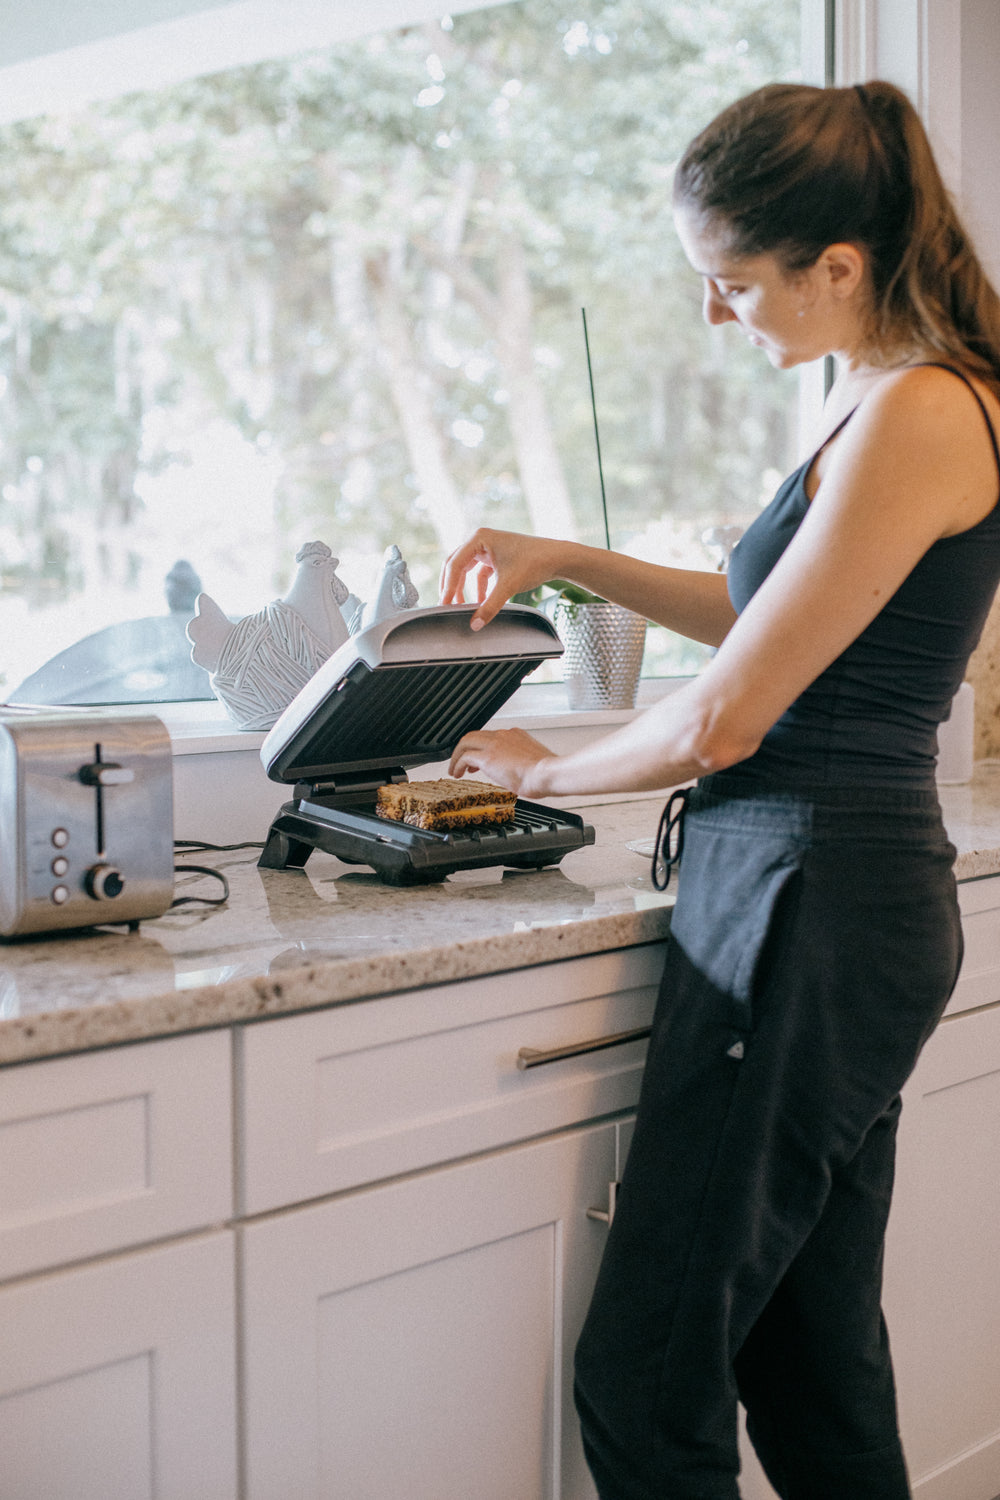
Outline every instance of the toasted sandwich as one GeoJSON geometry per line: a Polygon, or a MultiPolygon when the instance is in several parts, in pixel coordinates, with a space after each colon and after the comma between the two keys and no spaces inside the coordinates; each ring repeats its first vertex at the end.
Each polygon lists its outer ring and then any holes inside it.
{"type": "Polygon", "coordinates": [[[516,797],[515,793],[485,782],[445,778],[436,780],[382,785],[377,790],[376,811],[380,816],[423,829],[445,831],[479,825],[500,825],[514,822],[516,797]]]}

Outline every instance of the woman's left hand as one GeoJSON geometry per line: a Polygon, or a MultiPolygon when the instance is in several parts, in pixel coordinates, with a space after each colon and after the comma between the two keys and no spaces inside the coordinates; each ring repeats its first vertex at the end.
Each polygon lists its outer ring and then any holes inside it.
{"type": "Polygon", "coordinates": [[[539,773],[542,762],[558,759],[546,747],[519,727],[506,730],[471,732],[463,737],[453,754],[449,769],[451,775],[459,777],[468,772],[480,773],[487,779],[519,794],[534,797],[544,794],[544,786],[539,773]]]}

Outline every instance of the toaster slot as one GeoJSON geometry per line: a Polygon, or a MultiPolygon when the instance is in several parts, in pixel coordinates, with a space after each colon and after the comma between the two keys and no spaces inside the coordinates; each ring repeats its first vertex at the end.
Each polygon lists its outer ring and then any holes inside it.
{"type": "MultiPolygon", "coordinates": [[[[105,804],[104,798],[105,788],[130,784],[134,779],[134,771],[114,761],[104,760],[102,753],[102,743],[94,743],[94,760],[81,766],[78,775],[83,785],[94,788],[95,800],[95,852],[99,859],[104,857],[106,850],[105,804]]],[[[105,891],[108,895],[120,893],[120,889],[116,891],[105,891]]]]}

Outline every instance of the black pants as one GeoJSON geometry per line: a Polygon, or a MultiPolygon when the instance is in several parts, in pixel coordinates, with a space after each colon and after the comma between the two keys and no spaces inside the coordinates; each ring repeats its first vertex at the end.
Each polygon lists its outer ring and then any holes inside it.
{"type": "Polygon", "coordinates": [[[768,1476],[783,1500],[905,1500],[910,1494],[897,1426],[893,1377],[880,1301],[884,1232],[890,1204],[899,1093],[954,986],[962,953],[951,847],[943,831],[934,790],[770,795],[727,773],[703,781],[688,805],[682,874],[633,1142],[592,1306],[577,1351],[577,1402],[587,1454],[602,1500],[733,1500],[738,1494],[737,1399],[747,1407],[748,1430],[768,1476]]]}

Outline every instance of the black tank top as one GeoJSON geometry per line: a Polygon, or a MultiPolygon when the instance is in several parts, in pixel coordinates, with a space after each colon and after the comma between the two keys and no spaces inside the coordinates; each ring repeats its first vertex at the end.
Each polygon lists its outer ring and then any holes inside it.
{"type": "MultiPolygon", "coordinates": [[[[865,631],[803,692],[767,734],[757,752],[740,766],[784,783],[825,783],[906,786],[933,784],[939,724],[946,718],[984,624],[1000,577],[1000,502],[981,521],[961,533],[935,541],[865,631]]],[[[801,524],[810,503],[804,486],[812,457],[784,481],[771,503],[747,530],[733,552],[727,579],[733,608],[740,612],[773,568],[801,524]]],[[[1000,453],[989,415],[969,379],[954,367],[941,365],[965,381],[983,411],[1000,474],[1000,453]]]]}

